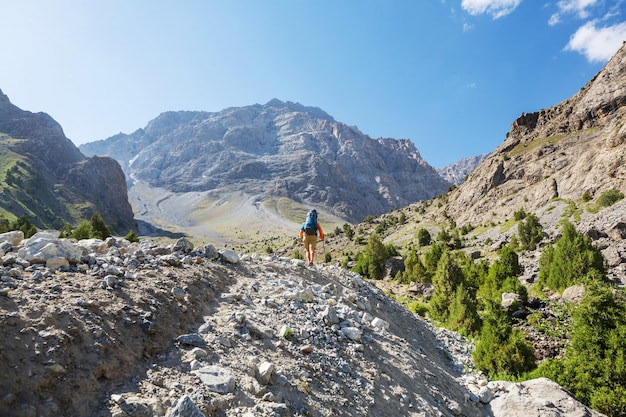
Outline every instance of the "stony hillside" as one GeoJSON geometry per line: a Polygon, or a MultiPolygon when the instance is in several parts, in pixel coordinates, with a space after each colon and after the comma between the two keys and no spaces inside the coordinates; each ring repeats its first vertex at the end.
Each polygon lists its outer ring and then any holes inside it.
{"type": "Polygon", "coordinates": [[[45,113],[34,113],[22,110],[10,103],[9,98],[0,91],[0,183],[2,190],[0,201],[0,211],[6,219],[27,215],[40,228],[60,228],[66,223],[77,225],[80,220],[89,218],[97,211],[112,229],[124,234],[137,227],[128,199],[125,179],[118,163],[110,158],[87,158],[66,138],[60,125],[45,113]]]}
{"type": "Polygon", "coordinates": [[[595,198],[605,191],[612,189],[626,191],[626,69],[626,43],[595,77],[574,96],[548,109],[522,115],[513,123],[505,141],[469,175],[465,183],[457,190],[449,195],[445,213],[453,217],[459,225],[469,224],[478,225],[510,218],[515,210],[522,208],[532,212],[544,206],[551,200],[557,197],[579,202],[585,193],[595,198]]]}
{"type": "Polygon", "coordinates": [[[335,266],[319,264],[307,269],[302,261],[273,256],[240,255],[228,250],[217,250],[211,245],[195,247],[183,238],[168,247],[145,241],[133,245],[121,238],[72,242],[43,231],[25,241],[19,231],[0,236],[4,254],[0,290],[0,325],[4,331],[0,344],[0,414],[9,417],[54,416],[200,416],[241,417],[310,416],[495,416],[600,416],[577,402],[556,384],[544,379],[517,384],[488,381],[473,372],[469,358],[470,346],[460,336],[436,328],[408,311],[359,276],[335,266]]]}
{"type": "MultiPolygon", "coordinates": [[[[309,206],[315,206],[329,218],[334,217],[344,221],[357,222],[370,215],[377,215],[445,192],[449,186],[423,158],[410,140],[373,139],[354,128],[336,121],[320,109],[274,99],[266,104],[226,109],[219,112],[167,112],[150,121],[146,127],[128,135],[122,134],[100,141],[81,145],[80,150],[87,155],[107,155],[119,161],[129,180],[129,191],[138,219],[159,225],[179,216],[174,210],[184,200],[188,214],[184,224],[177,224],[175,229],[208,236],[212,228],[198,219],[211,219],[212,224],[223,223],[219,206],[234,200],[247,201],[246,206],[252,208],[261,205],[290,221],[299,222],[309,206]],[[292,208],[278,213],[271,207],[276,200],[289,201],[292,208]],[[163,191],[172,202],[163,204],[163,191]]],[[[245,223],[257,223],[252,216],[245,223]]]]}

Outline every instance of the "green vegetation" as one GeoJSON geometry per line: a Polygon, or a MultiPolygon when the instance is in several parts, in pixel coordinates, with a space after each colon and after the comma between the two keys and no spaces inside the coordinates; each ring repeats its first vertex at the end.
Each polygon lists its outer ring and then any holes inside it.
{"type": "Polygon", "coordinates": [[[518,224],[518,242],[521,250],[534,250],[539,242],[543,239],[543,230],[538,217],[533,213],[531,213],[526,215],[524,219],[520,220],[518,224]]]}
{"type": "Polygon", "coordinates": [[[94,213],[92,216],[90,221],[85,220],[81,220],[76,228],[72,229],[70,225],[64,226],[61,230],[60,237],[71,237],[78,240],[94,238],[103,240],[112,235],[109,229],[103,221],[99,213],[94,213]]]}
{"type": "Polygon", "coordinates": [[[131,229],[125,237],[126,240],[132,243],[137,242],[139,242],[139,236],[132,230],[131,229]]]}
{"type": "MultiPolygon", "coordinates": [[[[534,250],[543,239],[543,231],[537,215],[520,210],[514,214],[512,222],[517,222],[518,233],[509,245],[502,248],[491,261],[473,259],[458,248],[454,236],[461,236],[453,223],[442,229],[433,242],[425,227],[419,228],[412,241],[403,249],[404,271],[396,276],[397,283],[433,283],[433,294],[429,301],[411,296],[397,299],[411,311],[434,320],[437,324],[471,337],[476,345],[473,357],[476,366],[492,378],[523,380],[544,376],[553,379],[584,403],[610,416],[626,416],[626,299],[624,292],[611,287],[606,278],[606,267],[601,253],[587,237],[577,232],[568,219],[579,211],[573,202],[562,221],[561,236],[552,244],[546,245],[539,260],[539,277],[537,285],[528,288],[521,283],[519,277],[523,271],[516,250],[534,250]],[[544,292],[559,291],[576,284],[585,284],[586,290],[581,304],[551,303],[546,296],[544,301],[556,316],[547,317],[539,312],[529,315],[524,322],[550,338],[567,343],[564,357],[537,363],[532,345],[523,330],[514,324],[520,321],[513,316],[527,300],[529,290],[535,297],[544,298],[544,292]],[[501,305],[504,292],[517,294],[521,301],[506,309],[501,305]]],[[[384,245],[379,233],[371,233],[364,250],[356,255],[357,265],[354,270],[369,278],[380,279],[385,260],[396,250],[390,245],[384,245]]],[[[607,201],[614,201],[620,196],[610,193],[607,201]]],[[[367,230],[359,229],[360,236],[367,236],[367,230]]]]}
{"type": "Polygon", "coordinates": [[[384,262],[392,256],[398,255],[397,249],[391,245],[384,246],[378,234],[374,233],[370,235],[364,252],[358,254],[356,258],[357,263],[354,269],[356,272],[371,279],[382,279],[384,270],[384,262]]]}
{"type": "Polygon", "coordinates": [[[528,375],[529,378],[548,377],[561,385],[582,402],[611,417],[626,416],[626,298],[623,291],[618,291],[603,283],[588,283],[582,300],[573,311],[570,341],[563,358],[558,360],[549,360],[540,365],[538,369],[528,375]]]}
{"type": "Polygon", "coordinates": [[[539,261],[540,267],[539,284],[552,290],[561,292],[566,288],[573,285],[593,281],[602,280],[606,273],[603,256],[599,249],[593,246],[589,238],[577,232],[574,226],[570,222],[564,221],[562,229],[562,236],[552,245],[547,245],[543,251],[539,261]]]}
{"type": "Polygon", "coordinates": [[[618,190],[613,189],[603,192],[597,200],[597,205],[601,208],[610,206],[623,199],[624,198],[624,194],[618,190]]]}
{"type": "Polygon", "coordinates": [[[516,156],[526,152],[530,152],[545,146],[555,144],[568,136],[569,135],[559,135],[555,136],[552,136],[541,138],[534,139],[533,141],[526,143],[521,143],[516,146],[510,151],[508,155],[512,156],[516,156]]]}
{"type": "Polygon", "coordinates": [[[427,246],[431,244],[431,236],[428,230],[424,228],[420,228],[417,232],[417,241],[420,246],[427,246]]]}
{"type": "Polygon", "coordinates": [[[23,215],[12,221],[10,221],[0,216],[0,233],[5,233],[10,231],[14,231],[18,230],[23,232],[25,238],[29,238],[33,236],[38,230],[27,215],[23,215]]]}
{"type": "Polygon", "coordinates": [[[510,317],[499,309],[497,305],[492,304],[483,319],[483,323],[473,356],[477,367],[490,375],[508,375],[519,376],[533,369],[535,366],[533,349],[520,330],[513,328],[510,317]]]}

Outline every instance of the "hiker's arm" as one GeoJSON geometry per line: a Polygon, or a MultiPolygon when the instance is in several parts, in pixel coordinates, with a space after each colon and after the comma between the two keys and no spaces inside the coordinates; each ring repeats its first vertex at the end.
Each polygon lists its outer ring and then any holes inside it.
{"type": "Polygon", "coordinates": [[[321,226],[318,222],[318,229],[320,236],[320,240],[324,241],[322,240],[326,239],[324,237],[324,234],[321,226]]]}

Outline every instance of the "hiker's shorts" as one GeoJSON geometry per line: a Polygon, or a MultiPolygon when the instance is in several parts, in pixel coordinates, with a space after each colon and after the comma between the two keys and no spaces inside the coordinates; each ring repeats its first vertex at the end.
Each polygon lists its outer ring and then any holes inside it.
{"type": "Polygon", "coordinates": [[[307,249],[311,246],[314,250],[316,247],[317,239],[317,235],[306,235],[305,233],[303,240],[305,249],[307,249]]]}

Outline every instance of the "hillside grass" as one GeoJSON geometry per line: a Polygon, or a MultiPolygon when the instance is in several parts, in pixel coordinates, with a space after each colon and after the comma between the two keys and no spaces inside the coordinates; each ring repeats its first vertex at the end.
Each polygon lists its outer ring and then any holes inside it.
{"type": "Polygon", "coordinates": [[[512,157],[541,148],[547,145],[553,145],[567,138],[574,136],[583,134],[592,133],[598,130],[600,128],[594,127],[582,130],[568,133],[560,135],[556,135],[533,139],[531,142],[520,143],[508,152],[508,156],[512,157]]]}

